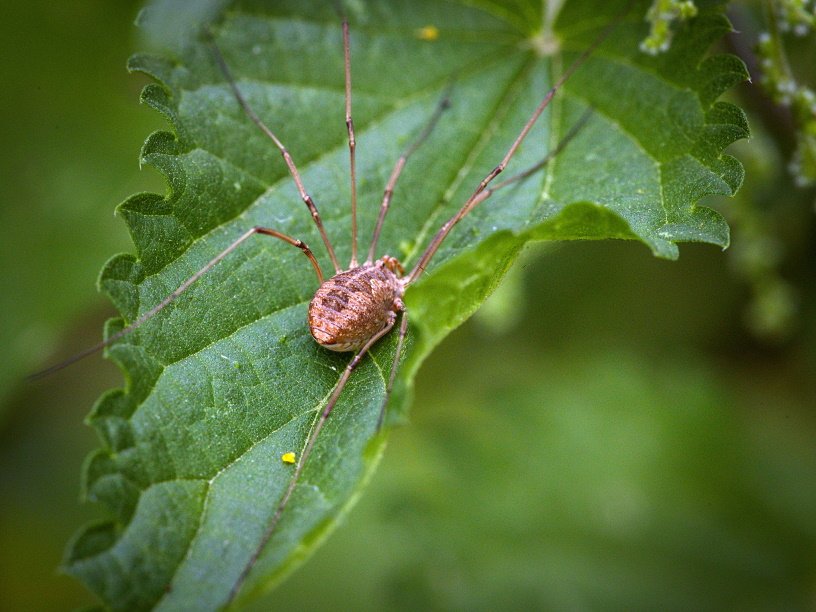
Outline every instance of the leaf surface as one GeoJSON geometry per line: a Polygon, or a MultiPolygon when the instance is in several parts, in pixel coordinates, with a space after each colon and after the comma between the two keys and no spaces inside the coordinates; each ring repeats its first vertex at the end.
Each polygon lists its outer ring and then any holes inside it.
{"type": "MultiPolygon", "coordinates": [[[[318,284],[304,255],[280,241],[255,236],[214,268],[169,307],[107,351],[125,371],[127,386],[102,397],[89,417],[104,443],[85,463],[84,494],[108,507],[113,518],[82,530],[71,545],[64,565],[115,608],[214,609],[227,604],[230,590],[259,541],[294,470],[280,456],[302,450],[309,431],[350,357],[322,349],[311,339],[305,321],[307,305],[318,284]]],[[[696,203],[707,194],[733,194],[742,180],[742,167],[722,149],[748,133],[742,111],[715,98],[746,76],[742,63],[728,56],[705,57],[709,45],[730,28],[714,5],[677,34],[672,51],[656,59],[638,54],[644,7],[638,6],[561,90],[514,158],[508,176],[536,162],[554,147],[587,108],[595,109],[587,125],[554,162],[530,178],[496,193],[454,229],[420,281],[406,293],[411,329],[387,420],[393,424],[404,414],[415,372],[430,349],[478,308],[527,241],[620,238],[642,240],[658,257],[675,258],[680,240],[728,245],[728,229],[719,214],[696,203]]],[[[398,156],[422,128],[454,76],[450,107],[425,145],[412,157],[396,190],[377,256],[388,252],[410,269],[437,228],[455,211],[502,156],[551,83],[594,39],[625,3],[577,1],[564,5],[552,35],[538,3],[438,2],[428,0],[409,3],[361,2],[349,6],[362,254],[367,248],[385,183],[398,156]],[[429,24],[439,29],[434,41],[420,33],[429,24]]],[[[203,41],[189,34],[160,56],[134,55],[129,66],[157,79],[143,91],[143,100],[166,116],[173,130],[149,136],[141,158],[168,177],[167,195],[137,194],[119,206],[136,244],[136,254],[113,257],[99,279],[127,322],[150,309],[254,224],[271,227],[309,243],[326,271],[332,270],[320,239],[275,147],[242,113],[203,41]]],[[[247,100],[290,149],[342,262],[350,260],[349,186],[340,26],[329,2],[242,2],[216,13],[210,27],[247,100]]],[[[355,372],[320,437],[277,529],[239,594],[238,602],[250,599],[300,562],[337,522],[373,469],[385,441],[375,428],[397,339],[390,333],[355,372]]],[[[168,4],[145,14],[146,28],[168,22],[168,4]]],[[[111,321],[108,335],[126,323],[111,321]]]]}

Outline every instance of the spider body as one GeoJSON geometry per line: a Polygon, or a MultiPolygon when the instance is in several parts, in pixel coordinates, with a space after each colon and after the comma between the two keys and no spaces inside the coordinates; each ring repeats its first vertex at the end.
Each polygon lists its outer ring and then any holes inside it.
{"type": "Polygon", "coordinates": [[[323,347],[339,352],[359,350],[372,338],[384,330],[393,326],[398,314],[404,310],[402,299],[405,285],[401,277],[404,269],[394,257],[385,256],[372,263],[368,262],[335,275],[321,284],[309,305],[308,320],[311,335],[323,347]]]}

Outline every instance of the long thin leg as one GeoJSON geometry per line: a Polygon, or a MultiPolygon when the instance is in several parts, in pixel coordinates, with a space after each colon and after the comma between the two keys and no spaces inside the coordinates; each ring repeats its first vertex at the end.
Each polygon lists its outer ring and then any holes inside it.
{"type": "Polygon", "coordinates": [[[328,401],[310,434],[289,484],[280,501],[258,545],[232,587],[227,603],[232,602],[272,536],[290,499],[320,433],[337,402],[350,376],[365,355],[373,345],[393,328],[396,320],[395,313],[386,326],[368,341],[355,355],[345,369],[328,401]]]}
{"type": "MultiPolygon", "coordinates": [[[[482,193],[490,192],[491,194],[503,188],[526,178],[539,171],[565,149],[570,142],[583,128],[593,113],[593,109],[589,108],[582,115],[577,122],[573,125],[565,136],[557,143],[556,147],[547,153],[543,159],[524,170],[501,182],[482,193]]],[[[479,200],[483,201],[486,197],[479,200]]]]}
{"type": "Polygon", "coordinates": [[[296,185],[301,198],[306,205],[318,229],[336,272],[340,272],[340,268],[332,245],[327,235],[317,208],[312,198],[306,191],[291,155],[279,139],[255,112],[241,93],[233,76],[219,48],[211,36],[210,41],[214,56],[236,99],[244,112],[263,133],[271,139],[280,152],[296,185]]]}
{"type": "Polygon", "coordinates": [[[385,189],[378,218],[373,235],[366,262],[370,263],[374,260],[376,248],[386,214],[389,208],[396,184],[408,159],[424,142],[429,136],[438,122],[443,112],[450,107],[450,90],[452,86],[448,86],[431,117],[416,140],[408,146],[398,159],[393,169],[385,189]]]}
{"type": "Polygon", "coordinates": [[[516,138],[499,164],[491,170],[464,204],[461,209],[444,224],[434,237],[407,278],[406,285],[414,282],[423,272],[431,259],[454,226],[463,218],[479,203],[488,197],[480,195],[495,177],[503,171],[539,117],[557,92],[571,76],[590,56],[611,33],[616,27],[631,7],[631,1],[617,18],[607,25],[599,36],[567,69],[545,95],[532,114],[516,138]]]}
{"type": "MultiPolygon", "coordinates": [[[[588,109],[556,146],[555,148],[548,152],[542,160],[492,187],[486,188],[474,194],[456,216],[447,222],[437,235],[437,238],[449,223],[448,230],[465,216],[468,212],[487,199],[494,193],[501,189],[526,178],[540,170],[556,157],[582,129],[592,114],[592,109],[588,109]]],[[[430,259],[431,254],[426,259],[424,264],[420,267],[421,260],[414,269],[405,284],[410,284],[424,271],[424,267],[430,259]]],[[[437,244],[437,249],[441,240],[437,244]]]]}
{"type": "Polygon", "coordinates": [[[357,267],[357,198],[356,175],[356,158],[355,154],[356,144],[351,108],[352,102],[349,27],[348,21],[344,19],[342,23],[344,59],[345,87],[345,101],[346,123],[348,134],[350,162],[351,200],[352,250],[350,268],[357,267]]]}
{"type": "Polygon", "coordinates": [[[408,322],[407,310],[403,304],[401,315],[401,320],[398,335],[398,339],[395,354],[386,388],[385,393],[377,423],[377,431],[381,429],[384,422],[385,409],[392,390],[399,362],[401,355],[405,337],[407,332],[408,322]]]}
{"type": "Polygon", "coordinates": [[[305,243],[269,228],[255,226],[247,231],[212,259],[154,307],[144,313],[128,326],[101,342],[60,363],[28,376],[28,380],[35,380],[60,370],[112,344],[116,341],[135,330],[166,307],[183,293],[194,283],[232,252],[242,243],[250,237],[256,234],[271,236],[277,238],[302,250],[308,258],[315,270],[319,283],[323,283],[323,273],[313,253],[305,243]]]}

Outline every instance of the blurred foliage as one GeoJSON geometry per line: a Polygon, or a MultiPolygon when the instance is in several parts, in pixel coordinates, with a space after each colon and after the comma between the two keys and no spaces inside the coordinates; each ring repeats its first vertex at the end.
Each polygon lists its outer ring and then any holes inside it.
{"type": "MultiPolygon", "coordinates": [[[[712,609],[810,610],[816,607],[816,281],[816,238],[812,191],[797,190],[784,170],[796,141],[791,126],[748,85],[735,94],[750,110],[755,139],[738,148],[749,181],[736,200],[716,205],[733,217],[732,251],[687,247],[678,263],[660,262],[636,245],[582,243],[547,249],[519,263],[518,297],[502,296],[512,317],[499,331],[488,317],[462,327],[429,358],[418,377],[412,424],[393,433],[383,463],[357,509],[317,555],[257,609],[368,609],[465,608],[712,609]],[[796,308],[771,343],[750,333],[743,322],[754,285],[735,273],[732,255],[751,242],[750,222],[774,248],[748,256],[790,287],[796,308]]],[[[112,366],[95,358],[32,387],[13,382],[55,350],[65,356],[98,339],[103,317],[92,284],[100,266],[113,252],[130,249],[121,223],[111,218],[112,205],[137,189],[163,189],[155,177],[135,174],[137,146],[160,121],[135,103],[143,81],[124,73],[135,5],[87,2],[64,4],[5,1],[1,41],[6,79],[2,179],[3,380],[7,414],[0,442],[0,534],[0,577],[4,610],[62,610],[94,602],[79,584],[55,573],[66,537],[94,511],[77,503],[77,476],[82,458],[95,444],[91,431],[78,425],[100,391],[122,380],[112,366]]],[[[816,83],[813,55],[793,52],[790,58],[804,82],[816,83]]],[[[751,37],[757,13],[746,12],[741,30],[751,37]]],[[[500,303],[491,317],[502,321],[500,303]]]]}
{"type": "Polygon", "coordinates": [[[113,205],[134,191],[149,189],[163,191],[165,187],[156,172],[139,173],[136,151],[148,133],[162,124],[159,117],[134,103],[145,80],[129,77],[122,67],[130,51],[136,2],[111,4],[102,0],[59,4],[39,0],[31,2],[3,2],[0,43],[3,66],[5,113],[0,128],[4,148],[0,182],[1,274],[0,311],[3,315],[0,336],[5,361],[0,373],[0,407],[19,385],[20,379],[50,358],[80,312],[94,302],[98,306],[105,302],[93,291],[98,269],[113,253],[131,248],[123,223],[112,216],[113,205]]]}
{"type": "Polygon", "coordinates": [[[816,3],[811,0],[764,0],[764,12],[765,30],[759,34],[756,48],[761,67],[760,82],[776,104],[789,109],[796,126],[795,136],[797,143],[790,165],[790,170],[799,186],[804,186],[816,183],[816,94],[812,88],[796,77],[788,56],[789,37],[808,38],[813,49],[813,31],[816,24],[816,3]]]}
{"type": "Polygon", "coordinates": [[[698,9],[692,0],[654,0],[648,11],[646,17],[650,24],[650,31],[648,37],[643,40],[640,45],[641,51],[653,55],[665,52],[670,48],[673,37],[674,31],[678,23],[689,19],[697,15],[698,9]]]}
{"type": "Polygon", "coordinates": [[[729,254],[736,276],[743,279],[751,293],[741,316],[753,334],[766,343],[784,343],[797,333],[801,319],[799,287],[788,280],[788,268],[801,258],[812,261],[813,251],[809,242],[816,205],[813,187],[803,188],[810,181],[801,162],[814,154],[807,151],[816,122],[816,103],[802,103],[811,97],[816,75],[812,59],[816,54],[816,33],[789,27],[783,33],[775,17],[791,2],[757,3],[747,6],[736,2],[728,11],[737,32],[728,38],[729,47],[746,61],[754,83],[740,86],[733,91],[742,107],[748,109],[753,138],[749,143],[737,143],[733,149],[746,166],[746,183],[737,200],[723,202],[722,207],[732,227],[734,247],[729,254]]]}

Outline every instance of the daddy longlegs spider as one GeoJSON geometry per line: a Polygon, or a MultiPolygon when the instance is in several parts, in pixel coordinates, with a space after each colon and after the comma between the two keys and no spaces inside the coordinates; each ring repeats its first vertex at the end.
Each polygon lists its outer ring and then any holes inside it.
{"type": "Polygon", "coordinates": [[[206,33],[214,58],[243,112],[274,144],[282,156],[299,194],[314,222],[334,268],[333,274],[327,279],[312,251],[303,241],[267,227],[255,226],[247,230],[167,296],[127,326],[107,339],[63,362],[33,375],[34,378],[50,374],[110,345],[138,328],[169,305],[199,279],[255,234],[276,238],[301,250],[314,268],[319,286],[308,307],[308,323],[311,335],[317,343],[329,350],[354,353],[313,425],[303,448],[297,454],[292,476],[259,543],[247,561],[232,587],[228,602],[233,600],[271,538],[297,484],[317,439],[355,369],[373,346],[399,323],[395,355],[390,370],[377,425],[381,427],[387,400],[392,389],[408,326],[408,313],[403,300],[406,289],[419,279],[443,242],[455,226],[475,208],[498,190],[528,177],[541,169],[568,145],[589,118],[589,110],[547,155],[536,164],[495,185],[493,180],[503,172],[538,119],[560,88],[604,41],[628,11],[628,4],[626,10],[606,26],[594,42],[575,59],[546,93],[525,123],[501,160],[481,181],[459,210],[440,227],[413,267],[406,273],[398,260],[388,254],[376,257],[378,240],[390,206],[395,187],[409,158],[426,141],[450,103],[450,87],[441,100],[422,130],[396,161],[384,190],[374,231],[364,261],[358,262],[356,143],[352,111],[351,66],[348,20],[342,19],[342,30],[345,95],[345,120],[348,138],[351,192],[351,260],[346,268],[341,267],[314,201],[307,191],[292,156],[276,135],[256,113],[242,93],[212,35],[206,33]]]}

